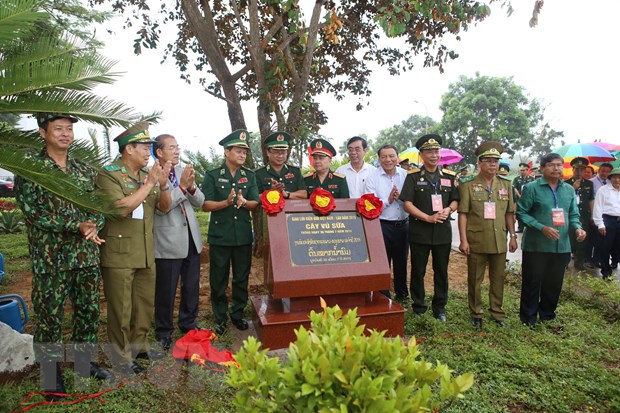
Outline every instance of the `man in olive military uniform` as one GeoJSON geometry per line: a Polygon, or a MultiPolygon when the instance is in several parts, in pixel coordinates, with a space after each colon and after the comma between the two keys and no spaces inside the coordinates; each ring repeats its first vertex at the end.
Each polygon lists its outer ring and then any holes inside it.
{"type": "MultiPolygon", "coordinates": [[[[593,208],[594,206],[594,185],[592,181],[583,178],[584,171],[589,162],[586,158],[580,157],[576,157],[570,163],[573,169],[573,176],[565,181],[567,184],[572,185],[576,193],[581,224],[582,228],[586,229],[590,227],[593,208]]],[[[583,242],[577,242],[575,236],[571,236],[571,240],[572,250],[574,254],[574,267],[578,270],[586,270],[585,262],[588,257],[591,257],[593,245],[591,238],[587,237],[583,242]]]]}
{"type": "Polygon", "coordinates": [[[133,359],[154,359],[163,357],[163,353],[148,349],[147,336],[154,312],[154,302],[156,273],[153,232],[155,209],[166,212],[172,207],[168,177],[172,165],[169,160],[163,166],[156,162],[149,170],[145,168],[150,160],[152,141],[149,135],[147,122],[140,122],[114,138],[119,146],[120,158],[104,168],[97,178],[97,189],[115,201],[115,205],[122,209],[123,219],[107,220],[100,236],[106,241],[101,250],[101,264],[103,269],[104,289],[108,305],[107,324],[108,337],[113,349],[113,355],[121,370],[141,375],[145,370],[133,359]]]}
{"type": "Polygon", "coordinates": [[[225,162],[219,167],[208,171],[205,176],[202,189],[205,196],[203,210],[211,213],[208,234],[210,265],[211,302],[216,324],[215,333],[222,335],[227,331],[228,312],[233,323],[239,330],[247,330],[248,324],[242,315],[248,300],[248,280],[251,268],[253,234],[252,229],[252,221],[250,212],[258,206],[259,195],[254,172],[243,166],[249,150],[248,140],[249,132],[245,130],[236,130],[219,142],[225,149],[225,162]],[[226,292],[231,264],[233,272],[232,281],[232,304],[229,312],[226,292]]]}
{"type": "Polygon", "coordinates": [[[439,150],[442,144],[442,138],[435,134],[428,134],[421,137],[416,143],[424,163],[421,168],[413,168],[409,171],[399,198],[404,202],[404,208],[409,214],[409,238],[411,257],[411,292],[413,312],[420,315],[426,311],[424,280],[429,254],[432,253],[434,276],[434,293],[432,303],[433,316],[444,323],[447,319],[445,307],[448,299],[448,263],[451,249],[452,235],[450,220],[450,214],[457,210],[459,195],[455,183],[455,172],[437,167],[440,157],[439,150]]]}
{"type": "Polygon", "coordinates": [[[305,184],[300,169],[294,166],[287,165],[288,153],[292,137],[288,133],[276,131],[268,136],[264,143],[266,147],[268,161],[264,167],[260,168],[255,171],[259,194],[269,189],[276,189],[281,192],[284,199],[303,199],[307,198],[307,194],[305,184]]]}
{"type": "MultiPolygon", "coordinates": [[[[530,169],[528,164],[524,163],[519,163],[519,175],[514,178],[512,182],[513,189],[513,193],[515,204],[520,199],[523,191],[524,186],[528,183],[534,181],[534,177],[529,174],[530,169]]],[[[518,225],[517,233],[522,233],[524,228],[523,224],[519,220],[518,225]]]]}
{"type": "Polygon", "coordinates": [[[327,141],[323,139],[315,139],[310,144],[310,149],[309,153],[313,160],[313,164],[315,171],[309,173],[304,176],[304,181],[306,186],[308,197],[316,188],[320,187],[332,193],[334,198],[349,198],[349,191],[345,175],[330,171],[331,160],[336,152],[333,146],[327,141]]]}
{"type": "MultiPolygon", "coordinates": [[[[91,361],[96,347],[99,319],[99,295],[101,274],[99,266],[99,246],[103,241],[96,234],[105,221],[102,216],[81,208],[57,196],[36,184],[17,176],[15,183],[15,193],[17,204],[23,212],[27,230],[32,268],[32,305],[37,316],[34,334],[36,356],[41,365],[43,391],[66,393],[59,362],[63,361],[64,352],[61,348],[63,315],[66,300],[71,299],[73,308],[73,323],[72,340],[75,344],[75,369],[77,374],[84,377],[91,375],[100,379],[110,378],[111,374],[91,361]]],[[[36,117],[41,137],[45,143],[45,148],[35,158],[50,168],[63,171],[86,193],[94,190],[96,171],[87,164],[71,156],[69,151],[74,139],[73,124],[79,120],[71,115],[56,113],[37,113],[36,117]]],[[[47,396],[47,400],[58,400],[56,396],[47,396]]]]}
{"type": "Polygon", "coordinates": [[[481,289],[487,262],[489,267],[489,304],[491,317],[500,326],[504,325],[505,314],[503,308],[503,293],[506,257],[506,232],[510,234],[509,248],[512,253],[518,248],[514,228],[514,207],[512,186],[509,179],[497,173],[500,157],[503,147],[499,142],[485,142],[474,151],[478,158],[478,175],[462,179],[459,188],[460,197],[458,223],[460,239],[460,251],[467,255],[468,275],[468,300],[472,324],[482,328],[482,308],[481,289]]]}

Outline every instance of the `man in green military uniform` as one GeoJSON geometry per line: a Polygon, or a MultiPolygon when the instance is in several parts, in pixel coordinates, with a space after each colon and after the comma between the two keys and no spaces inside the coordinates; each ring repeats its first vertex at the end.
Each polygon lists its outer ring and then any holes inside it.
{"type": "MultiPolygon", "coordinates": [[[[43,391],[66,393],[59,362],[63,362],[62,335],[63,314],[66,300],[71,299],[73,307],[73,322],[72,341],[76,343],[75,360],[76,374],[85,377],[91,375],[100,379],[107,379],[112,375],[91,361],[97,340],[97,332],[99,324],[99,292],[101,275],[99,265],[99,245],[103,242],[96,233],[104,223],[103,216],[88,211],[60,198],[38,185],[18,176],[15,182],[16,202],[23,212],[26,224],[32,268],[32,305],[37,315],[34,336],[36,355],[41,365],[43,391]]],[[[40,113],[35,115],[45,147],[36,158],[51,168],[60,170],[70,176],[81,189],[87,192],[94,190],[96,173],[94,168],[68,154],[74,139],[73,125],[78,119],[70,115],[55,113],[40,113]]],[[[51,395],[48,400],[59,399],[51,395]]]]}
{"type": "Polygon", "coordinates": [[[426,311],[424,280],[429,255],[432,251],[434,278],[434,294],[432,302],[432,309],[434,317],[443,322],[447,320],[445,307],[448,299],[448,263],[451,249],[452,235],[450,216],[457,208],[459,196],[455,183],[455,172],[437,167],[440,157],[439,150],[442,144],[442,138],[435,134],[428,134],[421,137],[416,143],[424,163],[421,168],[413,168],[409,171],[399,198],[404,202],[404,208],[409,214],[409,238],[411,257],[411,292],[413,312],[420,315],[426,311]]]}
{"type": "Polygon", "coordinates": [[[332,193],[334,198],[349,198],[349,190],[345,176],[330,170],[331,161],[336,152],[333,146],[327,141],[323,139],[315,139],[310,144],[310,149],[309,153],[312,158],[315,171],[309,173],[304,176],[304,181],[306,186],[308,197],[315,189],[320,187],[332,193]]]}
{"type": "MultiPolygon", "coordinates": [[[[567,184],[572,185],[576,193],[581,224],[582,228],[589,228],[591,224],[592,213],[594,205],[594,185],[592,181],[582,178],[586,167],[590,163],[585,157],[576,157],[570,163],[573,169],[573,176],[565,181],[567,184]]],[[[587,237],[583,242],[577,242],[574,233],[571,237],[571,244],[574,255],[574,267],[578,270],[586,270],[585,264],[586,258],[591,257],[593,245],[591,238],[587,237]]],[[[593,266],[588,267],[593,269],[593,266]]]]}
{"type": "MultiPolygon", "coordinates": [[[[515,204],[520,199],[523,191],[524,186],[528,183],[534,181],[534,177],[529,174],[530,169],[528,164],[524,163],[519,163],[519,175],[514,178],[512,182],[513,189],[513,193],[515,204]]],[[[518,229],[515,231],[518,233],[522,233],[524,228],[522,222],[518,222],[518,229]]]]}
{"type": "Polygon", "coordinates": [[[150,160],[152,141],[148,133],[148,122],[140,122],[114,138],[119,146],[120,158],[104,168],[97,178],[97,187],[100,192],[110,197],[121,210],[123,219],[107,221],[100,235],[106,242],[101,249],[101,264],[103,269],[104,289],[108,305],[107,330],[115,361],[121,370],[141,374],[145,371],[134,359],[155,359],[163,357],[163,353],[148,349],[147,337],[154,311],[155,279],[156,275],[153,228],[155,209],[166,212],[172,207],[168,177],[172,165],[169,160],[163,166],[156,162],[149,170],[145,168],[150,160]]]}
{"type": "Polygon", "coordinates": [[[468,300],[472,324],[482,328],[482,309],[481,288],[487,263],[489,267],[489,302],[491,317],[500,326],[504,325],[505,314],[503,308],[503,293],[506,257],[506,232],[510,234],[509,248],[512,253],[518,248],[514,228],[514,206],[512,186],[509,179],[497,173],[500,157],[503,147],[499,142],[485,142],[474,151],[478,158],[478,175],[462,179],[459,186],[460,200],[458,208],[458,224],[460,239],[460,251],[467,255],[468,275],[468,300]]]}
{"type": "Polygon", "coordinates": [[[266,147],[268,161],[265,166],[260,168],[255,171],[259,194],[269,189],[275,189],[281,192],[284,199],[303,199],[307,198],[306,187],[300,169],[286,164],[289,149],[292,138],[288,133],[276,131],[268,136],[264,143],[266,147]]]}
{"type": "Polygon", "coordinates": [[[222,335],[227,331],[228,312],[233,324],[240,330],[246,330],[249,324],[243,317],[243,312],[248,300],[248,280],[251,267],[253,234],[250,212],[258,206],[259,195],[254,172],[243,166],[249,150],[248,142],[249,132],[245,130],[236,130],[219,142],[225,149],[225,162],[219,167],[208,171],[205,176],[202,189],[205,196],[203,210],[211,212],[208,235],[210,262],[211,303],[216,323],[215,333],[222,335]],[[226,292],[231,264],[233,269],[232,284],[232,304],[229,312],[226,292]]]}

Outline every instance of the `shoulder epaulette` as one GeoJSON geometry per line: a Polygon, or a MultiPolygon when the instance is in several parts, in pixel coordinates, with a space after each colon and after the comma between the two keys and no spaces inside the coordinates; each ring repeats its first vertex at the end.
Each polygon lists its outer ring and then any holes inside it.
{"type": "Polygon", "coordinates": [[[110,164],[112,165],[108,165],[104,166],[104,170],[109,171],[107,172],[111,172],[122,169],[119,166],[115,164],[110,164]]]}
{"type": "Polygon", "coordinates": [[[254,173],[254,171],[252,169],[248,168],[247,167],[242,165],[241,168],[246,171],[249,172],[254,173]]]}
{"type": "Polygon", "coordinates": [[[462,183],[465,183],[471,181],[476,177],[472,176],[466,176],[468,177],[463,177],[458,180],[462,183]]]}
{"type": "Polygon", "coordinates": [[[508,182],[512,182],[513,181],[509,178],[505,176],[501,175],[497,175],[498,177],[498,178],[508,181],[508,182]]]}
{"type": "Polygon", "coordinates": [[[333,171],[333,175],[340,178],[345,179],[346,179],[346,176],[340,173],[334,172],[333,171]]]}
{"type": "Polygon", "coordinates": [[[456,176],[456,172],[453,171],[448,169],[442,168],[442,172],[449,175],[454,176],[456,176]]]}
{"type": "Polygon", "coordinates": [[[408,174],[417,173],[415,172],[419,172],[422,170],[418,169],[420,168],[414,167],[407,171],[408,174]]]}
{"type": "Polygon", "coordinates": [[[315,173],[313,172],[309,172],[304,175],[302,176],[305,178],[310,177],[315,173]]]}

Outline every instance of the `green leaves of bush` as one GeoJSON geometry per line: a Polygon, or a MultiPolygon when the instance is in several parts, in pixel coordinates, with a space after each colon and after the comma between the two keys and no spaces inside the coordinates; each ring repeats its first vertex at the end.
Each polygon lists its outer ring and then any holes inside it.
{"type": "Polygon", "coordinates": [[[0,233],[17,233],[22,231],[24,224],[16,210],[6,211],[0,213],[0,233]]]}
{"type": "Polygon", "coordinates": [[[239,411],[256,412],[362,412],[366,411],[409,412],[430,411],[460,397],[473,385],[473,374],[469,373],[454,378],[449,367],[438,362],[436,367],[422,359],[414,337],[407,344],[400,338],[384,338],[385,332],[370,331],[369,336],[364,335],[365,326],[359,325],[356,310],[350,310],[345,316],[337,305],[321,313],[311,312],[311,330],[306,330],[302,325],[296,332],[297,340],[289,346],[287,362],[268,356],[254,337],[249,337],[236,355],[240,368],[231,368],[228,383],[237,389],[235,405],[239,411]]]}

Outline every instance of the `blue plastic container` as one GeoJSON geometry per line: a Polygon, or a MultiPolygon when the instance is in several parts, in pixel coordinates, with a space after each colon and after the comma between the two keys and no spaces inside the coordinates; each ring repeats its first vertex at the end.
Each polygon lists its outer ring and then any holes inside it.
{"type": "Polygon", "coordinates": [[[25,324],[28,322],[28,315],[26,305],[24,300],[21,296],[14,294],[9,295],[0,296],[0,322],[4,323],[20,333],[23,333],[25,324]],[[20,309],[20,303],[21,305],[21,312],[20,309]]]}

